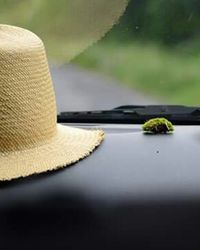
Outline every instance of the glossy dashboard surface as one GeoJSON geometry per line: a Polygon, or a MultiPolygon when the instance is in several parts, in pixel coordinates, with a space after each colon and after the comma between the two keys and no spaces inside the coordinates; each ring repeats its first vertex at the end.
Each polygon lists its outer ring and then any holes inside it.
{"type": "Polygon", "coordinates": [[[164,249],[199,249],[200,245],[199,233],[200,219],[200,126],[176,126],[174,134],[170,135],[144,135],[139,125],[76,125],[72,126],[87,128],[103,128],[106,133],[105,141],[91,156],[68,168],[54,172],[0,184],[0,232],[1,238],[0,249],[12,249],[16,245],[20,249],[65,249],[69,247],[73,249],[134,249],[155,249],[156,247],[164,249]]]}

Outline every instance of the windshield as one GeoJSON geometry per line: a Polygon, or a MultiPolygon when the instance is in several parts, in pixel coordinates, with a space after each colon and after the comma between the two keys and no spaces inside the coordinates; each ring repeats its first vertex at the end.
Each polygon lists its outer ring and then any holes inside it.
{"type": "Polygon", "coordinates": [[[200,2],[196,0],[129,0],[49,0],[0,0],[0,23],[15,25],[30,29],[42,38],[46,48],[55,89],[56,93],[58,112],[65,111],[111,109],[118,106],[127,105],[168,104],[199,105],[200,85],[200,2]]]}

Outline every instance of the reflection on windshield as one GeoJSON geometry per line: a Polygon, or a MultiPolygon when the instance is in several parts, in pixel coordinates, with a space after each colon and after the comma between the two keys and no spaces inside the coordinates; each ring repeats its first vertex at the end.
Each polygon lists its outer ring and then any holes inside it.
{"type": "Polygon", "coordinates": [[[107,109],[122,105],[145,104],[180,104],[199,105],[200,79],[200,45],[199,40],[200,14],[199,10],[200,2],[193,0],[188,1],[182,0],[169,1],[145,0],[131,0],[127,6],[128,1],[124,0],[65,0],[52,1],[42,0],[32,1],[22,0],[14,1],[0,1],[0,22],[21,26],[31,29],[43,38],[48,50],[51,63],[51,69],[57,96],[58,110],[84,110],[107,109]],[[99,39],[101,40],[91,46],[81,54],[79,53],[99,39]],[[79,54],[69,65],[68,60],[79,54]],[[109,29],[110,31],[104,36],[109,29]],[[16,5],[18,10],[16,13],[16,5]],[[110,30],[115,23],[114,27],[110,30]]]}

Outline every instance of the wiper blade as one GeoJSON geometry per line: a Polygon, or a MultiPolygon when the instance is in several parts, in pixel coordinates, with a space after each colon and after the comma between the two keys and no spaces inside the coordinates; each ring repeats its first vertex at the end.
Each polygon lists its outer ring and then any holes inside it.
{"type": "Polygon", "coordinates": [[[58,122],[63,123],[107,123],[126,124],[130,124],[134,123],[141,124],[148,120],[152,118],[160,117],[164,117],[171,121],[174,125],[200,125],[200,107],[192,107],[177,105],[158,105],[136,106],[121,106],[111,110],[88,111],[72,112],[63,112],[58,115],[58,122]]]}

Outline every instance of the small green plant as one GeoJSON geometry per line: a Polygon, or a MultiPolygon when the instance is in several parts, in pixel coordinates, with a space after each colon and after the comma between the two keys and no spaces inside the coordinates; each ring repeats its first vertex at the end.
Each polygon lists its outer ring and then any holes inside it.
{"type": "Polygon", "coordinates": [[[145,123],[142,127],[144,132],[146,133],[159,134],[164,134],[169,133],[174,131],[174,127],[173,127],[172,123],[165,118],[153,118],[155,119],[151,119],[145,123]]]}

